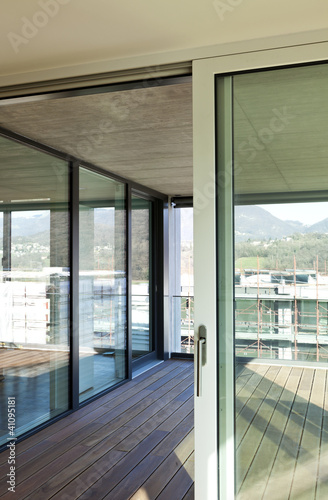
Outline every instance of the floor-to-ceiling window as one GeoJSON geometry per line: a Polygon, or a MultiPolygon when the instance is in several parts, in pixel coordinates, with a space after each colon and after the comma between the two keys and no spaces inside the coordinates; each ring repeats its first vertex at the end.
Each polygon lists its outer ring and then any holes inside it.
{"type": "Polygon", "coordinates": [[[80,401],[84,401],[99,392],[125,379],[127,375],[127,332],[126,309],[126,219],[125,184],[80,167],[79,186],[80,199],[79,206],[79,358],[79,383],[80,401]]]}
{"type": "Polygon", "coordinates": [[[172,270],[171,277],[172,300],[171,305],[171,337],[172,353],[194,354],[194,284],[193,261],[193,217],[192,198],[175,197],[172,201],[172,218],[171,222],[172,226],[171,253],[171,266],[172,270]]]}
{"type": "Polygon", "coordinates": [[[328,491],[326,471],[328,454],[326,420],[328,373],[328,285],[327,264],[328,176],[327,171],[328,149],[328,103],[327,99],[328,65],[320,65],[233,75],[233,102],[235,181],[235,351],[236,373],[235,383],[236,453],[236,491],[238,500],[253,498],[282,500],[326,498],[328,491]]]}
{"type": "MultiPolygon", "coordinates": [[[[6,129],[2,128],[0,206],[2,275],[4,284],[0,299],[5,305],[0,320],[2,328],[0,340],[4,355],[17,347],[7,342],[9,333],[6,305],[15,280],[20,282],[15,289],[15,313],[12,317],[16,329],[24,329],[25,341],[36,344],[45,342],[52,361],[42,367],[52,374],[37,396],[33,388],[29,394],[30,405],[38,413],[37,405],[47,406],[47,397],[51,402],[51,411],[17,431],[17,437],[64,412],[74,410],[88,401],[157,362],[169,353],[169,341],[164,339],[164,330],[169,332],[168,303],[168,280],[164,280],[164,267],[168,268],[167,249],[162,242],[168,231],[166,202],[172,185],[172,176],[180,173],[174,185],[178,193],[191,194],[191,90],[190,79],[174,81],[161,79],[156,81],[148,79],[135,84],[86,89],[65,93],[2,103],[2,114],[6,129]],[[35,307],[44,290],[37,284],[46,274],[45,319],[38,319],[39,309],[35,307]],[[11,158],[10,148],[23,150],[19,157],[11,158]],[[35,168],[33,163],[38,156],[43,158],[42,168],[35,168]],[[33,315],[35,324],[32,332],[29,322],[33,315]]],[[[9,381],[9,366],[4,365],[0,375],[2,381],[9,381]]],[[[22,375],[16,392],[25,391],[25,379],[22,375]]]]}
{"type": "Polygon", "coordinates": [[[152,250],[152,243],[153,233],[152,229],[153,215],[153,202],[136,195],[132,195],[131,206],[131,230],[132,236],[131,240],[132,244],[131,249],[131,271],[132,275],[131,290],[131,301],[132,341],[132,359],[136,359],[154,351],[153,326],[153,320],[151,302],[152,298],[153,276],[152,263],[153,259],[152,250]]]}
{"type": "Polygon", "coordinates": [[[69,310],[70,275],[69,180],[69,168],[66,162],[2,137],[0,141],[0,169],[1,173],[0,194],[1,210],[0,251],[2,259],[0,286],[0,353],[1,365],[0,378],[1,420],[0,444],[6,442],[8,435],[8,398],[14,402],[15,415],[11,419],[10,424],[14,424],[12,437],[17,436],[69,409],[69,382],[70,319],[69,310]]]}
{"type": "Polygon", "coordinates": [[[8,137],[0,137],[1,173],[0,200],[0,253],[1,257],[0,316],[0,384],[1,418],[0,446],[5,444],[8,437],[8,403],[10,399],[10,419],[16,413],[10,436],[17,437],[78,406],[132,376],[132,359],[138,358],[138,371],[142,371],[144,363],[156,362],[158,357],[163,355],[157,338],[162,332],[163,263],[162,258],[163,205],[154,192],[148,193],[135,183],[136,194],[131,188],[128,181],[112,176],[92,166],[83,167],[76,161],[66,162],[36,143],[24,145],[24,140],[9,132],[8,137]],[[130,275],[128,260],[130,254],[130,275]]]}

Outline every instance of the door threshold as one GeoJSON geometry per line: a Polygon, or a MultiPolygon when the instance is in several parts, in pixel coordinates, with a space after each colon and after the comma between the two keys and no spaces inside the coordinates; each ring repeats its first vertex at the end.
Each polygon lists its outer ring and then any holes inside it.
{"type": "Polygon", "coordinates": [[[133,379],[145,372],[165,361],[161,360],[152,360],[148,362],[144,364],[146,365],[141,366],[134,371],[132,375],[132,379],[133,379]]]}

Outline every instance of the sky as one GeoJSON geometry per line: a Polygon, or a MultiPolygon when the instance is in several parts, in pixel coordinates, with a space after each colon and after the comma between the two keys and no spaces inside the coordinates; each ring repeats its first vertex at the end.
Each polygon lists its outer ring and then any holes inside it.
{"type": "MultiPolygon", "coordinates": [[[[317,203],[302,203],[288,204],[258,205],[272,214],[282,220],[296,220],[308,225],[310,225],[320,221],[328,217],[328,202],[321,202],[317,203]]],[[[16,216],[29,218],[37,215],[40,216],[40,211],[29,211],[25,212],[20,212],[16,214],[16,216]]],[[[184,211],[187,213],[183,216],[187,219],[183,221],[183,225],[192,225],[192,217],[189,213],[193,209],[184,211]]],[[[0,211],[0,219],[2,218],[2,214],[0,211]]]]}
{"type": "Polygon", "coordinates": [[[273,215],[282,220],[296,220],[301,222],[304,224],[311,225],[324,219],[328,217],[328,202],[318,202],[316,203],[300,203],[290,204],[258,205],[262,208],[268,211],[273,215]]]}

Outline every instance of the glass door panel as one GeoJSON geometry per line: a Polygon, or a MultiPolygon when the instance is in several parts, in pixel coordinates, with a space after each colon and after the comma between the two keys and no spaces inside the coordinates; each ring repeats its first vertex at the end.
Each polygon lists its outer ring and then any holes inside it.
{"type": "Polygon", "coordinates": [[[132,361],[152,352],[154,349],[152,320],[152,218],[153,202],[132,194],[132,203],[131,226],[132,230],[131,261],[132,276],[131,289],[131,305],[132,309],[131,313],[132,323],[132,361]]]}
{"type": "Polygon", "coordinates": [[[251,498],[284,500],[291,499],[326,498],[328,494],[326,475],[328,454],[326,430],[327,390],[327,341],[326,242],[328,137],[327,64],[311,65],[318,57],[318,47],[307,46],[307,53],[301,46],[285,49],[272,49],[193,62],[194,198],[195,349],[195,500],[210,498],[247,500],[251,498]],[[309,66],[287,67],[297,61],[309,62],[309,66]],[[265,70],[271,63],[284,69],[265,70]],[[205,344],[201,337],[204,333],[204,324],[207,331],[205,344]]]}
{"type": "Polygon", "coordinates": [[[69,409],[70,361],[70,239],[69,216],[69,169],[67,163],[43,153],[1,137],[0,142],[0,173],[2,181],[0,188],[1,213],[0,218],[0,247],[1,266],[0,289],[0,404],[1,411],[0,426],[0,445],[10,438],[8,427],[8,397],[15,412],[15,428],[11,436],[17,437],[69,409]]]}
{"type": "Polygon", "coordinates": [[[79,347],[80,383],[80,401],[83,401],[110,387],[126,378],[127,370],[126,329],[126,235],[125,185],[102,175],[80,167],[80,209],[79,213],[80,243],[80,279],[79,283],[80,313],[79,321],[80,341],[79,347]]]}
{"type": "Polygon", "coordinates": [[[319,65],[237,75],[233,77],[235,188],[235,348],[236,487],[237,500],[253,498],[285,500],[292,499],[325,498],[328,493],[328,485],[325,474],[328,464],[328,446],[326,427],[328,348],[328,285],[327,264],[328,176],[327,172],[328,150],[328,102],[327,97],[328,65],[319,65]]]}

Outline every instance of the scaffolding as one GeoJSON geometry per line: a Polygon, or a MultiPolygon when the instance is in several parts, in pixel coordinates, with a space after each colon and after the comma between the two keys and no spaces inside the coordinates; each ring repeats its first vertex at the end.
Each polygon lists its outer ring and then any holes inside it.
{"type": "Polygon", "coordinates": [[[244,356],[250,353],[258,358],[265,357],[288,357],[295,360],[304,359],[320,361],[328,357],[328,280],[325,262],[325,272],[320,274],[318,256],[312,270],[297,270],[295,255],[293,270],[277,271],[260,270],[259,259],[257,259],[257,269],[238,270],[238,282],[235,287],[236,303],[235,326],[237,348],[235,354],[244,356]]]}

